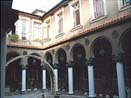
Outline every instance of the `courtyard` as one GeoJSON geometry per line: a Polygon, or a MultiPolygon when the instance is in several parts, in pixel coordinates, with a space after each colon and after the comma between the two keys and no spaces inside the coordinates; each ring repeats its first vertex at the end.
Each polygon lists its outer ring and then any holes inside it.
{"type": "Polygon", "coordinates": [[[131,98],[131,78],[130,50],[131,15],[130,11],[131,5],[131,0],[61,0],[58,4],[48,11],[41,10],[36,8],[30,13],[17,10],[11,8],[12,4],[12,0],[8,1],[9,2],[2,1],[1,9],[1,18],[2,16],[1,25],[1,62],[0,69],[1,67],[0,88],[0,98],[42,98],[43,94],[45,98],[53,98],[52,94],[53,95],[58,94],[60,98],[96,98],[94,97],[103,98],[131,98]],[[42,15],[38,15],[39,12],[42,15]]]}

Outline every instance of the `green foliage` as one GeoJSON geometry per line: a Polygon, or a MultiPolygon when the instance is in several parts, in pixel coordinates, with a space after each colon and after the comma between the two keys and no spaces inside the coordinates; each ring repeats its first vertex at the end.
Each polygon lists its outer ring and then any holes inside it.
{"type": "Polygon", "coordinates": [[[34,39],[33,41],[41,43],[43,41],[41,39],[37,38],[38,39],[34,39]]]}
{"type": "Polygon", "coordinates": [[[16,34],[9,34],[8,37],[9,41],[13,42],[17,42],[19,38],[20,37],[16,34]]]}

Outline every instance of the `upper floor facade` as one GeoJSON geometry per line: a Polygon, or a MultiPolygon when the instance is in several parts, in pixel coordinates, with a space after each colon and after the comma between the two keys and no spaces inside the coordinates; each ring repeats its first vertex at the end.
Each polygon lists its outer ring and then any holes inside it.
{"type": "Polygon", "coordinates": [[[119,21],[123,18],[131,15],[130,9],[131,7],[131,0],[62,0],[61,2],[54,7],[49,11],[42,16],[31,15],[25,14],[23,13],[19,14],[19,19],[16,23],[15,25],[16,27],[16,32],[21,40],[38,41],[38,39],[41,43],[40,47],[45,48],[49,47],[53,45],[58,44],[61,42],[63,42],[79,36],[85,33],[91,32],[90,30],[94,29],[99,28],[99,27],[104,28],[104,25],[111,24],[116,21],[119,21]]]}

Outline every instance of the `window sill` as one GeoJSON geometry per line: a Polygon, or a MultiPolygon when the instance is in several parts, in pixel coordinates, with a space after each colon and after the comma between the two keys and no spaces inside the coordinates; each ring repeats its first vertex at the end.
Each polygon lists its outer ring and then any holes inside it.
{"type": "Polygon", "coordinates": [[[57,34],[55,38],[58,38],[64,35],[66,33],[61,32],[63,33],[59,33],[58,36],[57,34]]]}
{"type": "Polygon", "coordinates": [[[108,17],[106,16],[108,15],[102,15],[104,16],[100,16],[96,18],[91,20],[90,22],[91,24],[102,20],[108,17]]]}
{"type": "Polygon", "coordinates": [[[131,4],[127,4],[129,5],[126,5],[120,8],[119,11],[120,12],[121,12],[130,8],[131,8],[131,4]]]}
{"type": "Polygon", "coordinates": [[[76,25],[73,29],[72,27],[71,32],[79,29],[82,29],[84,27],[80,24],[78,25],[76,25]]]}

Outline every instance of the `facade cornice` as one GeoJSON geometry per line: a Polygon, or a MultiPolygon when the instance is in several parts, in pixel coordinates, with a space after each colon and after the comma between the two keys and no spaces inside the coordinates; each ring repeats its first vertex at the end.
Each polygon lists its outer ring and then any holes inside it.
{"type": "Polygon", "coordinates": [[[23,16],[31,18],[37,19],[41,20],[41,16],[36,15],[24,12],[19,11],[19,16],[23,16]]]}
{"type": "Polygon", "coordinates": [[[67,5],[69,1],[65,0],[63,0],[55,6],[42,16],[41,19],[43,20],[51,15],[52,15],[61,8],[67,5]]]}

